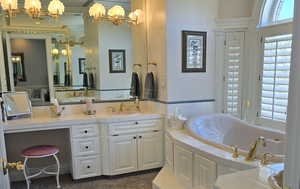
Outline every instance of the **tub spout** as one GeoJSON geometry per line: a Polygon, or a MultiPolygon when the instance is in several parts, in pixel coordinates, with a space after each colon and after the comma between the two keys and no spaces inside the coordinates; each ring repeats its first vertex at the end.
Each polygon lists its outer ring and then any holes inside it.
{"type": "Polygon", "coordinates": [[[264,137],[260,136],[261,137],[258,137],[254,143],[252,145],[246,157],[246,161],[253,161],[255,160],[258,146],[261,145],[264,147],[266,147],[266,141],[264,137]]]}

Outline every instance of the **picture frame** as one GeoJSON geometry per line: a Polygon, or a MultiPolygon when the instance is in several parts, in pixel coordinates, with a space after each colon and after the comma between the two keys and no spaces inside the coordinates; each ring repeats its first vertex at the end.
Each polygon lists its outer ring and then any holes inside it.
{"type": "Polygon", "coordinates": [[[182,31],[182,71],[183,73],[194,72],[206,72],[206,54],[207,36],[207,32],[195,31],[182,31]]]}
{"type": "Polygon", "coordinates": [[[79,72],[80,74],[84,74],[85,72],[86,62],[86,58],[80,58],[78,59],[79,67],[79,72]]]}
{"type": "Polygon", "coordinates": [[[110,49],[109,52],[109,72],[112,73],[126,73],[126,51],[122,49],[110,49]]]}

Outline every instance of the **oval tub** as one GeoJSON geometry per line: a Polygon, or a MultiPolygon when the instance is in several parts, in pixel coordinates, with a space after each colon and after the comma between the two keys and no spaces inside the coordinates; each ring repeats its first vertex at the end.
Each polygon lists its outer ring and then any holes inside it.
{"type": "Polygon", "coordinates": [[[257,153],[258,155],[262,155],[264,153],[271,153],[275,155],[274,162],[280,162],[283,160],[285,152],[285,134],[282,132],[253,125],[229,115],[223,114],[214,114],[203,116],[195,117],[189,120],[186,124],[186,128],[190,135],[195,138],[205,143],[226,151],[228,152],[232,152],[232,146],[238,146],[241,155],[246,156],[251,146],[255,141],[258,137],[263,136],[266,140],[267,145],[263,148],[262,146],[259,147],[257,153]]]}

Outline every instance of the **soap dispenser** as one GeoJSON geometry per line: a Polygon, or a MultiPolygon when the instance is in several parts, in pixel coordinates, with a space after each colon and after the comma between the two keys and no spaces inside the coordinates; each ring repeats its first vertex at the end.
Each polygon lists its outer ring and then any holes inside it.
{"type": "Polygon", "coordinates": [[[94,100],[89,98],[85,100],[86,108],[86,114],[89,115],[95,115],[96,114],[96,110],[94,108],[93,101],[94,100]]]}

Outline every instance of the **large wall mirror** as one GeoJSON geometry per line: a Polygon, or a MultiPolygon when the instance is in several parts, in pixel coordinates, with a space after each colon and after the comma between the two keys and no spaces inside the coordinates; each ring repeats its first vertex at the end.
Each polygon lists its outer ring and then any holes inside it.
{"type": "Polygon", "coordinates": [[[2,41],[0,48],[4,56],[0,57],[0,61],[1,72],[6,77],[0,77],[0,88],[2,92],[9,91],[26,91],[29,95],[33,106],[50,104],[53,99],[57,98],[60,103],[75,103],[82,102],[89,97],[97,101],[113,101],[126,100],[136,98],[131,94],[132,74],[134,72],[138,73],[141,81],[147,70],[147,48],[146,15],[145,0],[111,0],[99,1],[104,5],[107,10],[115,5],[119,5],[123,7],[127,15],[133,10],[139,9],[142,10],[142,16],[141,23],[137,25],[126,23],[127,22],[118,25],[109,21],[94,22],[88,15],[88,7],[91,6],[90,1],[84,2],[80,0],[64,1],[66,12],[56,20],[48,17],[42,17],[38,20],[34,20],[26,15],[18,14],[10,20],[5,22],[1,31],[2,41]]]}

